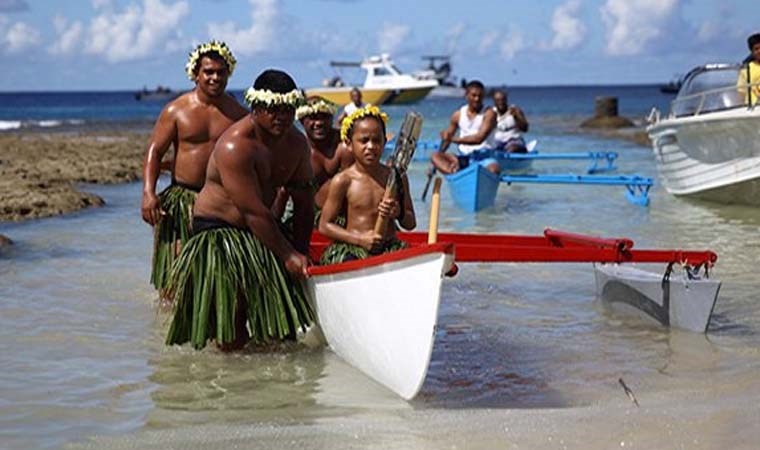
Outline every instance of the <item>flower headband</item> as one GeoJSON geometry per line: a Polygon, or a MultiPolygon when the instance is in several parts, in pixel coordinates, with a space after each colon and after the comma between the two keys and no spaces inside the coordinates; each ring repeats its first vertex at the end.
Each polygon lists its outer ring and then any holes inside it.
{"type": "Polygon", "coordinates": [[[334,115],[337,110],[336,105],[322,98],[316,98],[318,99],[308,100],[306,104],[297,108],[296,112],[296,116],[298,120],[308,116],[323,113],[334,115]]]}
{"type": "Polygon", "coordinates": [[[375,117],[382,120],[383,124],[387,124],[388,118],[387,114],[381,111],[377,106],[369,105],[362,108],[359,108],[343,119],[341,126],[341,140],[346,141],[348,138],[348,134],[356,120],[367,117],[375,117]]]}
{"type": "Polygon", "coordinates": [[[267,107],[279,105],[288,105],[296,108],[304,104],[304,97],[301,91],[297,89],[292,90],[286,93],[276,93],[266,89],[259,90],[252,87],[249,87],[246,91],[244,97],[246,103],[250,106],[257,104],[267,107]]]}
{"type": "Polygon", "coordinates": [[[224,42],[213,40],[199,45],[188,55],[190,56],[186,65],[186,72],[190,80],[195,80],[196,75],[195,70],[201,56],[207,53],[214,52],[220,55],[226,62],[230,77],[232,74],[236,64],[236,60],[228,46],[224,42]]]}

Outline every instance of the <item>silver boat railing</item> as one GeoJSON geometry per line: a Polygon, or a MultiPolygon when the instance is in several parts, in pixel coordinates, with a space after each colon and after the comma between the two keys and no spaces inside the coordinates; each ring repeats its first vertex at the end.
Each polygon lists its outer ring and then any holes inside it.
{"type": "Polygon", "coordinates": [[[754,94],[755,98],[754,104],[748,101],[752,96],[749,90],[754,87],[760,86],[760,83],[744,84],[734,84],[730,86],[706,90],[693,94],[679,97],[672,101],[669,116],[673,117],[696,116],[707,112],[711,112],[742,108],[746,107],[747,109],[752,110],[760,101],[757,94],[754,94]]]}

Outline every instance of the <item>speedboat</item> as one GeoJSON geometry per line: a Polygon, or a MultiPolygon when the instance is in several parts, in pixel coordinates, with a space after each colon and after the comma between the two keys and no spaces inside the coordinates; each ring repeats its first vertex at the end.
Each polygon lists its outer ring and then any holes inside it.
{"type": "Polygon", "coordinates": [[[664,185],[671,194],[727,203],[760,205],[760,110],[746,101],[749,85],[736,85],[740,74],[744,67],[737,64],[709,64],[695,68],[684,77],[682,85],[676,97],[672,102],[669,114],[663,118],[656,108],[650,114],[647,132],[652,142],[656,163],[664,185]]]}
{"type": "MultiPolygon", "coordinates": [[[[403,73],[396,67],[388,54],[383,54],[379,56],[372,56],[359,62],[349,62],[333,61],[329,64],[334,68],[357,67],[366,71],[366,76],[363,86],[357,86],[362,93],[363,102],[377,105],[386,104],[397,104],[412,103],[423,99],[438,85],[438,81],[434,79],[419,79],[403,73]]],[[[338,104],[346,104],[351,102],[350,93],[354,86],[348,85],[339,77],[335,77],[327,82],[327,86],[305,90],[307,96],[317,95],[338,104]]]]}

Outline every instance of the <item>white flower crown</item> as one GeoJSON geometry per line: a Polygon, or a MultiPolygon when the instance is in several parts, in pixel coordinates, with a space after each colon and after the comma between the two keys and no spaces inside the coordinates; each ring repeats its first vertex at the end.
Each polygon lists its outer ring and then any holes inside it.
{"type": "Polygon", "coordinates": [[[199,45],[189,54],[188,62],[186,64],[186,71],[188,78],[192,81],[194,81],[196,77],[195,69],[202,55],[210,52],[214,52],[220,55],[225,61],[228,67],[229,75],[231,76],[234,70],[236,64],[236,60],[228,46],[224,42],[213,40],[199,45]]]}
{"type": "Polygon", "coordinates": [[[275,93],[268,89],[260,90],[249,87],[246,91],[244,97],[245,101],[249,106],[253,106],[254,103],[262,104],[268,107],[278,105],[289,105],[296,108],[304,104],[304,97],[301,91],[297,89],[292,90],[286,93],[275,93]]]}
{"type": "Polygon", "coordinates": [[[336,105],[321,98],[313,101],[307,101],[307,104],[297,108],[296,112],[296,116],[298,120],[311,115],[322,113],[333,115],[336,113],[337,109],[336,105]]]}

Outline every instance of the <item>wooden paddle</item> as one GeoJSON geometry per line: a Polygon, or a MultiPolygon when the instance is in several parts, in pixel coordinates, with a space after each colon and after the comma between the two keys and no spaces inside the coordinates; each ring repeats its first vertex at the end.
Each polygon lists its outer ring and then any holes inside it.
{"type": "MultiPolygon", "coordinates": [[[[406,115],[396,140],[395,148],[390,160],[390,165],[401,177],[405,174],[414,152],[416,148],[422,125],[422,116],[418,113],[409,111],[406,115]]],[[[390,173],[388,178],[384,195],[384,199],[396,198],[397,193],[396,177],[394,173],[390,173]]],[[[378,216],[374,229],[374,233],[384,236],[389,220],[390,219],[378,216]]],[[[404,208],[403,203],[398,206],[404,208]]]]}
{"type": "MultiPolygon", "coordinates": [[[[436,168],[431,162],[431,164],[427,172],[427,180],[424,188],[422,193],[421,200],[424,202],[426,199],[427,193],[429,189],[430,184],[436,172],[436,168]]],[[[444,143],[443,139],[439,142],[438,150],[439,152],[444,143]]]]}
{"type": "Polygon", "coordinates": [[[431,204],[428,235],[428,244],[437,243],[439,214],[440,206],[440,192],[442,181],[441,177],[436,177],[434,183],[431,204]]]}

